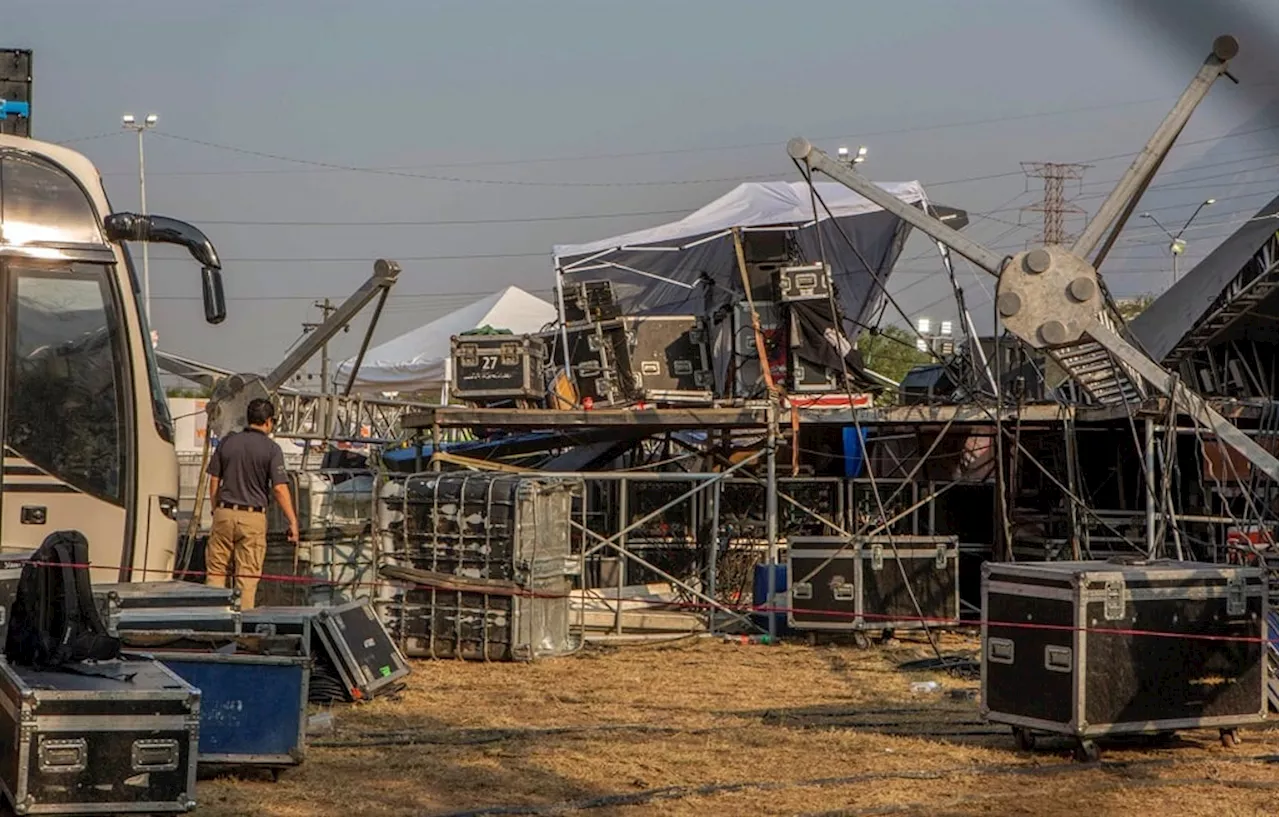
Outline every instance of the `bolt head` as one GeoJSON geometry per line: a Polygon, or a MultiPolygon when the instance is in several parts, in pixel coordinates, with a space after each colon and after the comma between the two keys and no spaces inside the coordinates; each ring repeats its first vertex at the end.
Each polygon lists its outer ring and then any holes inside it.
{"type": "Polygon", "coordinates": [[[1224,62],[1234,58],[1239,52],[1239,44],[1237,39],[1230,35],[1222,35],[1215,39],[1212,46],[1213,54],[1220,60],[1224,62]]]}
{"type": "Polygon", "coordinates": [[[788,141],[787,148],[790,157],[798,161],[806,159],[810,154],[812,147],[808,140],[801,137],[795,137],[788,141]]]}
{"type": "Polygon", "coordinates": [[[1048,270],[1052,262],[1050,254],[1045,249],[1035,249],[1025,255],[1025,265],[1028,271],[1037,274],[1042,273],[1048,270]]]}
{"type": "Polygon", "coordinates": [[[1067,328],[1061,321],[1052,320],[1042,324],[1039,331],[1040,335],[1044,342],[1053,345],[1061,344],[1067,342],[1069,336],[1067,328]]]}
{"type": "Polygon", "coordinates": [[[1022,309],[1022,298],[1015,292],[1006,292],[999,295],[997,302],[997,307],[999,312],[1002,317],[1007,318],[1014,316],[1022,309]]]}
{"type": "Polygon", "coordinates": [[[1093,298],[1097,291],[1097,287],[1094,281],[1090,278],[1084,276],[1080,276],[1073,280],[1069,286],[1069,294],[1076,300],[1083,303],[1088,301],[1093,298]]]}

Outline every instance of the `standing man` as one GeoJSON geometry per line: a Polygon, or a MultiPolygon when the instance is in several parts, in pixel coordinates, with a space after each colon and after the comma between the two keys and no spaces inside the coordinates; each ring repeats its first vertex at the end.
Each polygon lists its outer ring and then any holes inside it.
{"type": "Polygon", "coordinates": [[[206,584],[225,587],[229,576],[234,578],[234,586],[241,591],[241,608],[254,608],[257,587],[265,559],[267,526],[266,509],[272,495],[289,523],[288,541],[297,544],[299,529],[290,494],[282,450],[269,435],[274,427],[274,407],[269,400],[259,398],[250,401],[247,411],[247,428],[220,441],[208,465],[210,501],[213,510],[212,529],[206,549],[206,584]]]}

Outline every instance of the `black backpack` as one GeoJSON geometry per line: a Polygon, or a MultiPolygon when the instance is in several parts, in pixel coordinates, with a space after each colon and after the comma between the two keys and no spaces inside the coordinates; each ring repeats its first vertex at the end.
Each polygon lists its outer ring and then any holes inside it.
{"type": "Polygon", "coordinates": [[[109,636],[93,598],[88,568],[88,542],[79,531],[60,531],[49,535],[23,568],[9,621],[5,649],[6,658],[15,665],[44,669],[85,660],[110,660],[118,657],[121,650],[120,639],[109,636]]]}

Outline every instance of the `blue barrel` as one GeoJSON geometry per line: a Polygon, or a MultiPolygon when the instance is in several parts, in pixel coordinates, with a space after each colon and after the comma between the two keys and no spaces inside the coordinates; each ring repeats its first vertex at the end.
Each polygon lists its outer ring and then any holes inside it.
{"type": "Polygon", "coordinates": [[[845,426],[842,430],[843,451],[844,459],[844,472],[846,477],[852,479],[860,476],[864,463],[868,429],[851,426],[845,426]]]}
{"type": "MultiPolygon", "coordinates": [[[[757,564],[754,569],[752,602],[754,607],[766,606],[783,609],[772,614],[775,620],[775,632],[779,635],[788,635],[792,632],[787,623],[787,616],[785,610],[789,602],[787,591],[787,564],[772,565],[764,564],[757,564]],[[771,604],[768,599],[769,570],[773,570],[775,598],[771,604]]],[[[752,615],[752,620],[759,626],[767,630],[769,625],[769,612],[752,615]]]]}

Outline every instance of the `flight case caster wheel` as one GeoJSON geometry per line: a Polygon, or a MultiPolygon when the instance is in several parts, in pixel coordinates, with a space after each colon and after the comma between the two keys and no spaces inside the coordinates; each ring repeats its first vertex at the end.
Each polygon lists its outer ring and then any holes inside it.
{"type": "Polygon", "coordinates": [[[1238,729],[1220,729],[1220,740],[1224,748],[1233,749],[1242,743],[1238,729]]]}
{"type": "Polygon", "coordinates": [[[871,644],[870,639],[866,633],[862,631],[855,631],[853,635],[853,641],[856,648],[862,650],[870,649],[871,644]]]}
{"type": "Polygon", "coordinates": [[[1029,752],[1035,750],[1035,736],[1030,730],[1020,727],[1013,727],[1013,734],[1015,745],[1019,751],[1029,752]]]}
{"type": "Polygon", "coordinates": [[[1098,745],[1092,740],[1080,740],[1074,752],[1074,757],[1078,762],[1087,763],[1095,763],[1100,761],[1101,757],[1101,751],[1098,745]]]}

